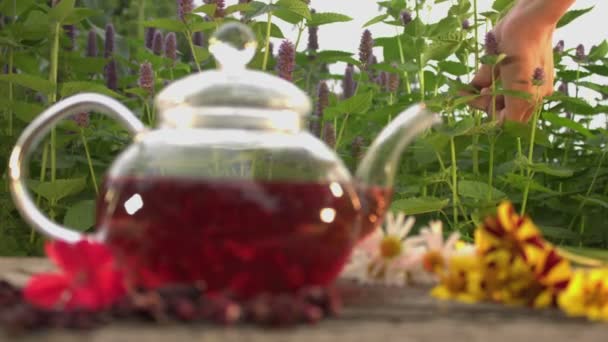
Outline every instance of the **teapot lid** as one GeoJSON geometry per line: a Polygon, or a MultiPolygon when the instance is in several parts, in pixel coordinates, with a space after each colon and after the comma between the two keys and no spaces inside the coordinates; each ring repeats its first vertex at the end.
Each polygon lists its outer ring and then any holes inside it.
{"type": "Polygon", "coordinates": [[[257,41],[249,26],[236,22],[232,22],[221,26],[209,40],[209,49],[219,66],[219,70],[206,71],[192,75],[171,84],[158,94],[155,101],[159,114],[161,127],[185,128],[202,127],[253,128],[288,130],[299,130],[305,117],[310,113],[312,106],[311,101],[305,93],[292,83],[264,72],[247,69],[246,66],[256,53],[257,41]]]}

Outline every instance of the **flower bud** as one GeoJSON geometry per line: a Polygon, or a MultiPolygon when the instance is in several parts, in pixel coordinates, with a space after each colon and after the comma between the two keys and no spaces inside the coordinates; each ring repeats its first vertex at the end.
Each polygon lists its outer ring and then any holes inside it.
{"type": "Polygon", "coordinates": [[[315,110],[313,114],[313,121],[311,122],[310,129],[313,134],[318,137],[321,137],[321,125],[323,121],[324,113],[325,109],[329,104],[329,89],[327,84],[325,81],[321,81],[318,86],[317,93],[317,100],[315,110]]]}
{"type": "Polygon", "coordinates": [[[177,10],[178,16],[180,20],[185,21],[185,18],[187,14],[191,13],[194,8],[193,0],[177,0],[177,10]]]}
{"type": "Polygon", "coordinates": [[[532,81],[533,85],[538,86],[540,86],[544,84],[545,78],[545,73],[543,69],[539,67],[535,68],[532,78],[532,81]]]}
{"type": "Polygon", "coordinates": [[[104,75],[105,73],[106,87],[112,90],[117,90],[118,88],[118,76],[117,65],[115,59],[111,59],[109,63],[106,65],[104,75]]]}
{"type": "Polygon", "coordinates": [[[153,44],[153,48],[152,49],[154,54],[160,56],[163,54],[164,44],[163,40],[163,35],[161,32],[157,31],[154,36],[153,44]]]}
{"type": "Polygon", "coordinates": [[[400,15],[401,21],[404,26],[406,26],[410,23],[412,22],[412,17],[410,12],[406,11],[402,11],[400,15]]]}
{"type": "Polygon", "coordinates": [[[335,148],[336,142],[336,137],[335,130],[334,126],[332,122],[325,122],[323,126],[322,140],[329,146],[332,148],[335,148]]]}
{"type": "Polygon", "coordinates": [[[370,30],[365,30],[362,35],[360,44],[359,49],[359,59],[365,69],[367,70],[371,59],[373,54],[373,50],[374,42],[370,30]]]}
{"type": "Polygon", "coordinates": [[[388,90],[388,73],[384,71],[381,71],[377,77],[375,79],[375,83],[379,86],[382,91],[388,90]]]}
{"type": "Polygon", "coordinates": [[[204,45],[204,36],[203,32],[202,32],[198,31],[200,32],[195,32],[193,35],[193,44],[196,46],[203,47],[204,45]]]}
{"type": "Polygon", "coordinates": [[[155,28],[150,27],[146,29],[145,45],[146,47],[147,48],[151,50],[153,47],[154,37],[156,32],[156,28],[155,28]]]}
{"type": "Polygon", "coordinates": [[[564,52],[565,46],[564,40],[559,40],[557,44],[556,44],[554,48],[554,52],[560,54],[564,52]]]}
{"type": "Polygon", "coordinates": [[[71,120],[73,120],[79,127],[84,128],[88,127],[90,123],[90,113],[86,112],[82,112],[71,116],[71,120]]]}
{"type": "Polygon", "coordinates": [[[363,137],[362,136],[359,136],[355,137],[351,144],[351,155],[353,159],[354,160],[358,162],[359,161],[363,159],[364,151],[364,147],[365,141],[363,137]]]}
{"type": "Polygon", "coordinates": [[[491,31],[486,34],[485,39],[485,46],[484,44],[486,54],[489,55],[499,55],[499,46],[495,34],[491,31]]]}
{"type": "Polygon", "coordinates": [[[355,91],[354,71],[354,67],[352,64],[348,64],[346,68],[342,84],[343,92],[343,96],[342,94],[343,99],[347,99],[352,97],[354,95],[355,91]]]}
{"type": "Polygon", "coordinates": [[[558,88],[558,91],[567,96],[569,95],[568,84],[567,82],[562,82],[558,88]]]}
{"type": "Polygon", "coordinates": [[[96,32],[92,29],[91,29],[88,34],[87,45],[87,57],[97,57],[98,55],[98,44],[96,32]]]}
{"type": "Polygon", "coordinates": [[[170,59],[172,60],[172,66],[174,66],[177,59],[177,41],[176,34],[172,32],[171,32],[166,35],[165,40],[164,48],[165,50],[165,56],[170,59]]]}
{"type": "Polygon", "coordinates": [[[308,34],[309,32],[308,39],[308,44],[307,49],[310,51],[316,51],[319,49],[318,36],[318,27],[314,26],[310,26],[308,29],[308,34]]]}
{"type": "Polygon", "coordinates": [[[151,63],[147,62],[141,64],[140,68],[139,77],[138,83],[141,88],[150,94],[154,93],[154,72],[151,63]]]}
{"type": "Polygon", "coordinates": [[[463,20],[461,25],[462,27],[462,29],[467,30],[471,28],[471,25],[469,20],[468,19],[464,19],[466,20],[463,20]]]}
{"type": "Polygon", "coordinates": [[[293,44],[287,40],[284,40],[281,44],[279,48],[279,53],[277,65],[278,72],[280,77],[286,80],[291,81],[293,80],[293,74],[295,66],[295,48],[293,44]]]}
{"type": "Polygon", "coordinates": [[[398,91],[400,84],[400,78],[398,74],[394,73],[389,73],[388,75],[387,86],[387,90],[392,93],[396,93],[398,91]]]}
{"type": "Polygon", "coordinates": [[[585,48],[583,44],[579,44],[576,49],[575,56],[575,60],[578,62],[584,62],[587,57],[585,52],[585,48]]]}
{"type": "Polygon", "coordinates": [[[105,36],[105,41],[104,58],[108,58],[112,56],[114,54],[115,46],[115,31],[114,27],[111,23],[106,25],[105,36]]]}

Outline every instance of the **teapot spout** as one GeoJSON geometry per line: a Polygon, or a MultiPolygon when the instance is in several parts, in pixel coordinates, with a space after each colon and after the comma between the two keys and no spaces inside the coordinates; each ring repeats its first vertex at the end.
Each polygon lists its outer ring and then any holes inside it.
{"type": "Polygon", "coordinates": [[[395,177],[402,153],[415,137],[437,124],[441,123],[440,116],[429,111],[424,104],[418,104],[407,109],[396,117],[380,134],[372,144],[363,158],[356,172],[356,178],[359,184],[369,186],[380,187],[384,189],[392,189],[394,184],[395,177]]]}

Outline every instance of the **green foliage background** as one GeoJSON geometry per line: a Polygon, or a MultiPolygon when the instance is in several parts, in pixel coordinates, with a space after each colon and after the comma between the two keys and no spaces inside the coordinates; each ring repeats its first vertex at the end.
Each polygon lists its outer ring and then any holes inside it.
{"type": "MultiPolygon", "coordinates": [[[[467,87],[461,80],[472,74],[482,60],[482,36],[475,36],[475,28],[487,31],[513,3],[509,0],[496,0],[492,11],[475,14],[476,2],[469,0],[457,0],[440,22],[426,22],[417,15],[421,8],[446,0],[423,0],[414,5],[404,0],[379,1],[379,12],[365,26],[383,22],[397,27],[398,35],[375,38],[375,45],[383,48],[383,62],[374,65],[369,72],[357,72],[355,76],[359,85],[356,95],[348,100],[333,92],[321,121],[333,124],[337,138],[335,149],[353,170],[357,161],[350,143],[362,136],[367,146],[389,120],[414,103],[424,101],[445,118],[445,125],[424,135],[406,152],[400,169],[393,208],[420,216],[419,223],[431,218],[441,218],[451,230],[460,230],[470,240],[473,228],[500,200],[509,199],[521,207],[527,192],[527,211],[549,238],[558,243],[572,246],[605,248],[608,244],[608,163],[606,159],[608,132],[603,128],[592,128],[589,123],[595,116],[606,114],[606,82],[591,82],[592,75],[608,76],[607,41],[600,42],[591,49],[586,60],[578,62],[574,70],[565,62],[574,59],[573,47],[555,55],[557,81],[570,83],[570,95],[557,92],[541,106],[534,135],[531,125],[508,123],[501,126],[464,105],[470,99],[459,96],[458,91],[467,87]],[[381,71],[399,75],[401,86],[395,91],[389,91],[374,80],[381,71]],[[592,100],[577,97],[580,88],[591,89],[598,99],[592,100]],[[403,10],[411,12],[414,20],[405,27],[399,18],[403,10]],[[467,19],[473,28],[462,28],[467,19]],[[527,158],[532,144],[532,158],[527,158]]],[[[56,100],[81,91],[101,92],[119,99],[145,120],[152,96],[138,87],[138,73],[141,63],[149,60],[154,67],[157,91],[164,83],[197,71],[192,56],[193,50],[203,69],[214,68],[206,47],[190,47],[187,39],[194,31],[203,31],[207,38],[222,21],[239,20],[241,11],[258,36],[260,49],[250,67],[272,71],[277,58],[271,54],[264,66],[268,31],[273,38],[284,38],[275,22],[282,21],[295,25],[301,34],[297,46],[304,43],[308,26],[338,25],[351,19],[339,13],[311,13],[308,5],[300,0],[280,0],[271,4],[254,1],[249,4],[229,7],[227,18],[213,18],[215,5],[200,6],[196,11],[212,18],[208,21],[197,15],[188,16],[187,25],[176,18],[175,1],[65,0],[51,10],[46,1],[26,0],[2,0],[0,6],[4,21],[0,34],[1,65],[13,65],[0,78],[0,212],[0,255],[37,255],[41,253],[42,238],[33,233],[21,220],[11,201],[6,182],[7,159],[18,135],[34,117],[56,100]],[[97,31],[99,47],[103,47],[104,27],[109,21],[114,24],[118,33],[115,58],[119,66],[119,86],[116,92],[107,88],[103,76],[108,59],[85,57],[86,34],[89,29],[97,31]],[[175,66],[165,57],[155,55],[144,47],[143,34],[145,26],[178,33],[180,56],[175,66]],[[62,27],[74,24],[79,32],[74,51],[62,27]],[[53,78],[53,55],[57,56],[57,82],[53,78]],[[56,38],[60,47],[56,52],[52,47],[56,38]]],[[[31,160],[31,187],[43,209],[58,221],[83,230],[92,230],[95,193],[94,184],[101,184],[103,174],[113,159],[131,140],[116,123],[93,114],[86,128],[68,119],[58,127],[52,145],[48,140],[31,160]],[[57,156],[54,162],[49,161],[53,149],[57,156]],[[91,157],[85,156],[85,140],[91,157]]],[[[315,97],[317,83],[323,80],[340,81],[344,75],[331,74],[327,66],[340,61],[362,68],[357,55],[342,51],[315,51],[299,49],[294,82],[315,97]]],[[[585,14],[586,10],[575,10],[568,13],[559,24],[563,26],[585,14]]],[[[497,82],[494,94],[524,95],[508,93],[497,82]]]]}

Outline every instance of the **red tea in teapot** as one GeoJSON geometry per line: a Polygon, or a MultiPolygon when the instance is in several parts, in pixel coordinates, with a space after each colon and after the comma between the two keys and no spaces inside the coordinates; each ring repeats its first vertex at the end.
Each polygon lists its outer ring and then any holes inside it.
{"type": "Polygon", "coordinates": [[[227,290],[241,297],[246,297],[263,292],[294,291],[304,286],[327,285],[338,275],[350,254],[351,249],[361,236],[368,234],[377,226],[386,209],[391,193],[388,189],[368,187],[356,189],[365,208],[359,211],[352,198],[346,194],[346,188],[337,183],[292,183],[249,181],[202,181],[148,177],[140,178],[108,179],[105,185],[106,193],[98,208],[98,227],[104,234],[106,240],[142,287],[153,287],[168,283],[201,282],[210,291],[227,290]]]}

